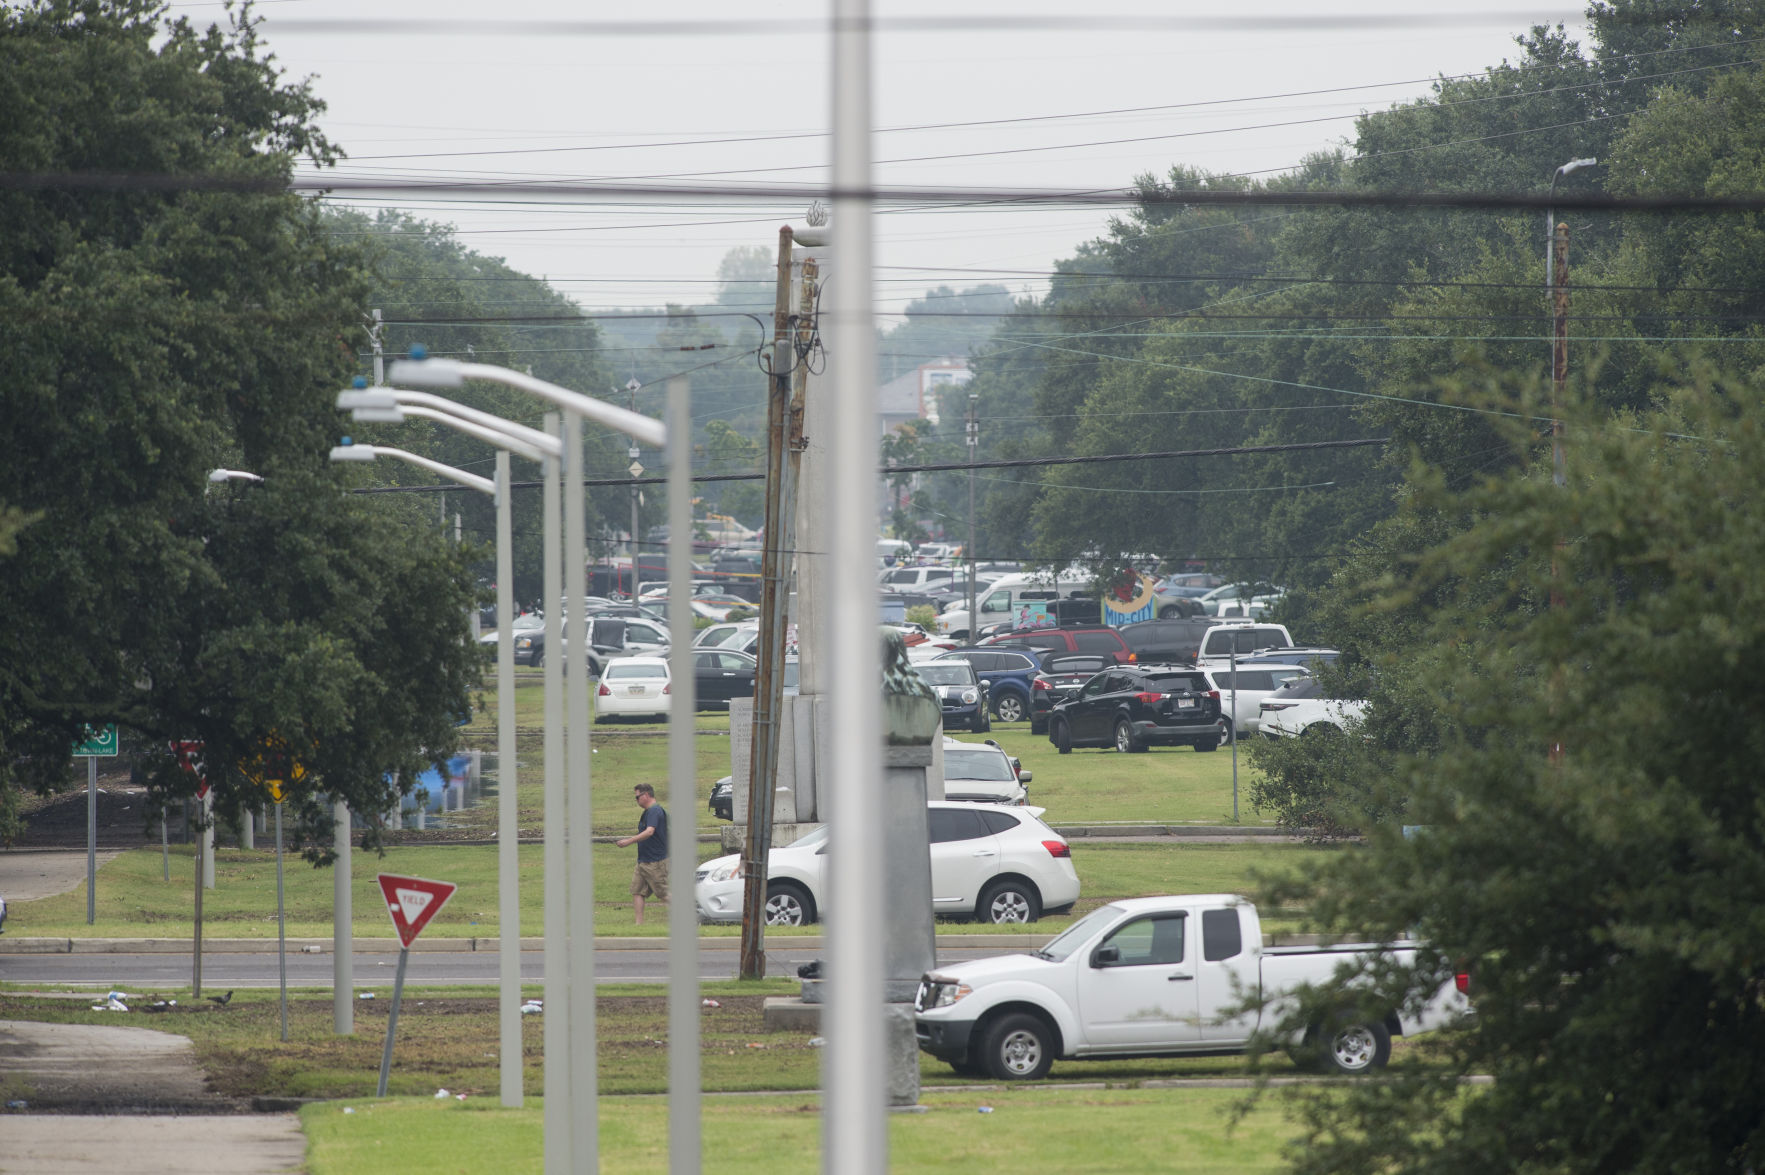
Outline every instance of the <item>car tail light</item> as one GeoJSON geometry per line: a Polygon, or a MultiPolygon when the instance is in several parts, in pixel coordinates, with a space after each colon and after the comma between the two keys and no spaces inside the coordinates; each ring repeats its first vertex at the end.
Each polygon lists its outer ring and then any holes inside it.
{"type": "Polygon", "coordinates": [[[1207,696],[1212,700],[1217,702],[1221,700],[1221,693],[1218,689],[1208,691],[1207,696]]]}
{"type": "Polygon", "coordinates": [[[1041,842],[1053,858],[1071,858],[1070,848],[1067,842],[1055,840],[1046,840],[1041,842]]]}
{"type": "Polygon", "coordinates": [[[1038,678],[1032,681],[1031,686],[1032,690],[1052,691],[1053,687],[1048,681],[1038,678]]]}
{"type": "Polygon", "coordinates": [[[1163,699],[1165,695],[1161,693],[1147,692],[1142,691],[1134,695],[1137,700],[1148,705],[1156,704],[1163,699]]]}
{"type": "Polygon", "coordinates": [[[611,696],[611,690],[604,682],[599,685],[596,696],[605,697],[611,696]]]}
{"type": "Polygon", "coordinates": [[[1260,704],[1259,713],[1266,713],[1277,712],[1294,707],[1297,703],[1288,703],[1266,702],[1260,704]]]}
{"type": "Polygon", "coordinates": [[[663,696],[669,696],[671,693],[671,683],[666,683],[663,687],[661,692],[663,696]]]}

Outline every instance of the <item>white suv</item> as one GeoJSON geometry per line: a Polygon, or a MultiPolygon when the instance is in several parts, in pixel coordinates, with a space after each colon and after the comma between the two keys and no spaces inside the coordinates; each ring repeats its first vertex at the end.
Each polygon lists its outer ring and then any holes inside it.
{"type": "Polygon", "coordinates": [[[1033,776],[1027,772],[1022,772],[1017,762],[992,741],[973,743],[945,737],[942,743],[946,800],[1011,804],[1025,804],[1028,798],[1027,785],[1033,776]]]}
{"type": "Polygon", "coordinates": [[[1315,678],[1307,676],[1289,680],[1260,704],[1259,731],[1267,737],[1297,737],[1308,734],[1339,734],[1364,719],[1368,703],[1362,700],[1332,699],[1324,696],[1322,684],[1315,678]]]}
{"type": "MultiPolygon", "coordinates": [[[[928,806],[933,913],[1000,923],[1034,922],[1045,912],[1064,912],[1076,902],[1080,889],[1067,841],[1039,819],[1040,808],[933,800],[928,806]]],[[[773,849],[769,856],[765,914],[768,925],[801,925],[816,922],[824,906],[827,889],[828,831],[824,824],[788,846],[773,849]]],[[[743,891],[739,854],[708,860],[696,870],[695,899],[701,921],[732,922],[741,920],[743,891]]]]}
{"type": "Polygon", "coordinates": [[[1309,670],[1299,665],[1262,663],[1251,665],[1239,662],[1235,680],[1230,667],[1215,667],[1202,670],[1212,688],[1219,692],[1222,711],[1237,726],[1239,738],[1259,731],[1262,703],[1289,680],[1310,676],[1309,670]]]}

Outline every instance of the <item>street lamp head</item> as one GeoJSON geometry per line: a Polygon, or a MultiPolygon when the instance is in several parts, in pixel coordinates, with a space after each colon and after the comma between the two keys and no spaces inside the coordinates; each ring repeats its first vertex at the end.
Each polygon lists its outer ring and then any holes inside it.
{"type": "Polygon", "coordinates": [[[1596,158],[1588,157],[1569,161],[1557,169],[1557,175],[1565,176],[1575,171],[1588,167],[1596,166],[1598,162],[1596,158]]]}
{"type": "Polygon", "coordinates": [[[333,447],[329,453],[329,459],[334,462],[356,462],[360,463],[371,462],[377,458],[378,454],[375,446],[355,444],[345,437],[345,443],[333,447]]]}
{"type": "Polygon", "coordinates": [[[394,360],[387,376],[392,383],[422,388],[458,388],[464,384],[465,378],[462,366],[456,359],[422,359],[394,360]]]}
{"type": "Polygon", "coordinates": [[[210,471],[207,480],[214,485],[230,481],[244,481],[256,483],[264,482],[264,477],[248,472],[221,468],[210,471]]]}
{"type": "Polygon", "coordinates": [[[396,396],[390,391],[381,388],[365,389],[359,388],[342,391],[337,396],[336,407],[341,410],[380,409],[396,407],[398,402],[396,396]]]}

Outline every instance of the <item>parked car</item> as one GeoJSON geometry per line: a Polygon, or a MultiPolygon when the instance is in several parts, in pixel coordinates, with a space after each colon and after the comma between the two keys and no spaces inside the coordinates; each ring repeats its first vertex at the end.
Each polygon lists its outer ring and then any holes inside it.
{"type": "MultiPolygon", "coordinates": [[[[512,631],[517,639],[523,633],[543,630],[544,620],[542,615],[535,613],[525,613],[513,618],[512,631]]],[[[480,643],[493,653],[500,642],[500,629],[493,618],[489,625],[481,628],[480,643]]]]}
{"type": "Polygon", "coordinates": [[[1031,652],[1090,653],[1109,656],[1118,662],[1126,663],[1137,659],[1120,632],[1114,628],[1102,625],[1070,627],[1019,629],[992,636],[980,642],[979,647],[1017,649],[1031,652]]]}
{"type": "MultiPolygon", "coordinates": [[[[1011,955],[944,965],[924,974],[915,1001],[919,1047],[962,1073],[1009,1081],[1041,1079],[1056,1059],[1240,1053],[1292,1007],[1302,988],[1326,986],[1341,967],[1375,951],[1401,964],[1413,962],[1417,943],[1348,946],[1266,947],[1256,907],[1236,894],[1201,894],[1117,900],[1090,912],[1034,954],[1011,955]]],[[[1387,1064],[1393,1035],[1412,1035],[1448,1025],[1466,1011],[1461,976],[1447,981],[1422,1005],[1378,1005],[1370,991],[1286,1042],[1294,1057],[1341,1076],[1367,1074],[1387,1064]]]]}
{"type": "MultiPolygon", "coordinates": [[[[1066,840],[1039,819],[1037,808],[947,801],[933,801],[927,806],[934,913],[998,923],[1036,922],[1042,915],[1071,909],[1081,889],[1066,840]]],[[[802,925],[816,922],[825,908],[828,832],[823,824],[791,844],[769,853],[766,920],[769,925],[802,925]]],[[[743,888],[739,854],[708,860],[696,870],[695,899],[701,921],[728,922],[740,920],[743,888]]]]}
{"type": "Polygon", "coordinates": [[[883,590],[894,592],[922,592],[928,590],[931,586],[952,580],[957,574],[957,569],[949,566],[915,566],[890,568],[879,574],[878,583],[883,590]]]}
{"type": "Polygon", "coordinates": [[[670,710],[671,690],[668,660],[664,657],[628,656],[611,660],[604,666],[596,693],[595,720],[599,722],[619,718],[667,718],[670,710]]]}
{"type": "Polygon", "coordinates": [[[1010,622],[1019,615],[1024,602],[1045,603],[1067,596],[1085,593],[1095,578],[1089,570],[1069,568],[1055,576],[1044,573],[1030,574],[1014,573],[1001,575],[984,594],[977,594],[978,615],[972,623],[965,604],[947,606],[937,622],[940,633],[974,640],[977,633],[987,626],[1010,622]]]}
{"type": "Polygon", "coordinates": [[[987,691],[979,682],[972,666],[962,660],[946,661],[940,660],[918,662],[914,668],[921,678],[939,696],[945,731],[962,726],[978,734],[990,730],[987,691]]]}
{"type": "Polygon", "coordinates": [[[1234,655],[1242,657],[1260,650],[1292,647],[1294,642],[1285,626],[1244,620],[1223,620],[1211,627],[1203,634],[1200,648],[1195,658],[1195,665],[1200,668],[1229,666],[1234,655]]]}
{"type": "Polygon", "coordinates": [[[733,821],[733,776],[724,776],[714,783],[708,799],[708,809],[715,818],[727,821],[733,821]]]}
{"type": "Polygon", "coordinates": [[[1179,666],[1118,665],[1094,676],[1074,697],[1054,707],[1049,720],[1049,738],[1061,754],[1069,753],[1075,746],[1112,746],[1119,752],[1141,752],[1153,745],[1189,745],[1199,752],[1215,752],[1227,730],[1218,695],[1200,672],[1179,666]]]}
{"type": "Polygon", "coordinates": [[[1340,657],[1340,650],[1322,646],[1289,646],[1291,647],[1260,650],[1253,653],[1238,657],[1240,666],[1255,664],[1285,664],[1300,665],[1314,671],[1321,666],[1334,664],[1340,657]]]}
{"type": "Polygon", "coordinates": [[[1032,681],[1031,702],[1031,734],[1047,734],[1051,714],[1055,706],[1075,696],[1092,677],[1115,664],[1113,658],[1091,654],[1063,654],[1044,652],[1041,656],[1042,669],[1032,681]]]}
{"type": "Polygon", "coordinates": [[[991,740],[977,744],[946,737],[942,744],[945,796],[947,800],[991,803],[1022,804],[1028,800],[1027,786],[1033,775],[1021,771],[1021,764],[991,740]]]}
{"type": "MultiPolygon", "coordinates": [[[[667,628],[640,617],[597,613],[589,617],[588,650],[588,670],[591,675],[599,677],[605,664],[612,659],[630,654],[664,654],[669,646],[667,628]]],[[[544,628],[517,634],[515,645],[516,663],[538,667],[544,664],[547,654],[544,628]]],[[[563,637],[568,640],[569,626],[567,619],[563,626],[563,637]]]]}
{"type": "Polygon", "coordinates": [[[756,659],[747,654],[728,649],[697,649],[693,653],[696,709],[701,710],[727,710],[732,698],[751,697],[755,690],[756,659]]]}
{"type": "Polygon", "coordinates": [[[1249,615],[1247,608],[1260,601],[1264,610],[1280,598],[1286,589],[1262,585],[1236,583],[1219,586],[1198,598],[1207,614],[1216,616],[1231,614],[1221,610],[1232,605],[1240,605],[1239,615],[1249,615]]]}
{"type": "Polygon", "coordinates": [[[1309,675],[1289,680],[1263,701],[1259,709],[1259,731],[1269,738],[1336,735],[1364,719],[1368,705],[1364,700],[1329,698],[1322,680],[1309,675]]]}
{"type": "Polygon", "coordinates": [[[1042,667],[1032,655],[1024,651],[969,647],[941,653],[935,660],[939,661],[957,659],[964,660],[973,667],[981,684],[987,687],[992,714],[1003,722],[1019,722],[1030,714],[1032,682],[1042,667]]]}
{"type": "Polygon", "coordinates": [[[699,631],[692,642],[696,648],[724,647],[752,654],[757,646],[760,625],[756,620],[715,623],[699,631]]]}
{"type": "Polygon", "coordinates": [[[1252,665],[1240,660],[1235,676],[1231,668],[1209,668],[1201,671],[1220,698],[1223,711],[1229,723],[1227,737],[1231,736],[1231,726],[1235,725],[1240,739],[1259,730],[1262,702],[1284,683],[1294,678],[1309,676],[1309,671],[1302,666],[1273,663],[1252,665]]]}
{"type": "Polygon", "coordinates": [[[1218,619],[1209,616],[1154,619],[1128,624],[1118,630],[1137,660],[1143,663],[1192,664],[1201,647],[1202,639],[1208,630],[1218,625],[1218,619]]]}

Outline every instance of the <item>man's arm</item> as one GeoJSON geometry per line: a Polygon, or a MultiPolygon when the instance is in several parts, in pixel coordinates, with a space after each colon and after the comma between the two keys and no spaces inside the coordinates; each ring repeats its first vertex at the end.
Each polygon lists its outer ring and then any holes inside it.
{"type": "Polygon", "coordinates": [[[655,831],[655,826],[651,825],[646,827],[634,836],[616,841],[616,847],[626,847],[649,838],[655,831]]]}

